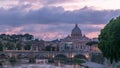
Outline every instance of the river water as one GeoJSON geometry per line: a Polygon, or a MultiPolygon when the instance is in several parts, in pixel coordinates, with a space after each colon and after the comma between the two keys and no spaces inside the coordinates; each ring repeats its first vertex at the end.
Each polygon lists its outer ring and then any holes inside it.
{"type": "Polygon", "coordinates": [[[52,65],[48,64],[24,64],[20,65],[10,66],[4,66],[4,68],[82,68],[77,65],[69,65],[57,66],[52,65]]]}
{"type": "Polygon", "coordinates": [[[36,64],[22,64],[8,65],[4,65],[3,68],[83,68],[85,67],[81,67],[77,64],[75,65],[71,65],[65,64],[57,63],[57,66],[55,62],[55,64],[53,63],[54,64],[49,64],[44,60],[39,60],[39,62],[38,60],[36,64]]]}

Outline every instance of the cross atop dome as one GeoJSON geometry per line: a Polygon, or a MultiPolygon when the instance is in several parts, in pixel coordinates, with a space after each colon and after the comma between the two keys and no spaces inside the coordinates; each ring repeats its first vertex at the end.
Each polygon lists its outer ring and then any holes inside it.
{"type": "Polygon", "coordinates": [[[78,27],[78,24],[75,24],[75,27],[78,27]]]}

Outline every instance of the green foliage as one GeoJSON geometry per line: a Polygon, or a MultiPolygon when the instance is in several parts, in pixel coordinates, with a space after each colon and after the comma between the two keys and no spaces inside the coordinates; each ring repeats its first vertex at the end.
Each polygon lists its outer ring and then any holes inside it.
{"type": "Polygon", "coordinates": [[[82,64],[80,63],[85,63],[85,61],[81,59],[76,58],[74,59],[73,59],[75,63],[82,64]]]}
{"type": "Polygon", "coordinates": [[[89,68],[87,65],[85,68],[89,68]]]}
{"type": "Polygon", "coordinates": [[[36,61],[36,59],[34,58],[29,58],[29,63],[35,63],[36,61]]]}
{"type": "Polygon", "coordinates": [[[16,62],[16,58],[14,57],[10,57],[9,60],[11,63],[14,62],[16,62]]]}
{"type": "Polygon", "coordinates": [[[9,42],[5,45],[7,48],[7,49],[12,50],[15,48],[13,44],[9,42]]]}
{"type": "Polygon", "coordinates": [[[16,34],[9,35],[5,34],[1,34],[0,37],[3,41],[4,40],[11,42],[16,42],[24,39],[27,40],[32,40],[34,38],[33,35],[27,34],[23,34],[25,35],[20,34],[16,35],[16,34]]]}
{"type": "Polygon", "coordinates": [[[105,28],[101,30],[101,34],[99,36],[99,47],[103,53],[104,57],[107,57],[105,58],[110,59],[111,63],[114,61],[117,61],[115,62],[120,61],[120,17],[118,17],[115,19],[110,20],[110,22],[104,27],[105,28]]]}
{"type": "Polygon", "coordinates": [[[22,35],[27,39],[25,40],[29,40],[33,39],[33,35],[27,34],[22,35]]]}
{"type": "MultiPolygon", "coordinates": [[[[3,47],[4,45],[7,49],[12,50],[18,48],[16,49],[21,50],[22,48],[22,44],[21,44],[24,40],[29,41],[33,39],[34,38],[33,35],[27,34],[17,34],[19,35],[15,34],[10,35],[8,34],[0,34],[0,40],[1,41],[5,42],[2,44],[0,41],[0,47],[0,51],[3,51],[3,47]]],[[[27,50],[30,50],[30,48],[29,44],[25,44],[28,45],[24,48],[27,50]]]]}
{"type": "Polygon", "coordinates": [[[86,44],[86,45],[91,46],[95,44],[97,44],[99,43],[95,41],[91,41],[87,43],[86,44]]]}
{"type": "Polygon", "coordinates": [[[3,51],[3,45],[0,41],[0,51],[3,51]]]}
{"type": "Polygon", "coordinates": [[[55,47],[50,46],[46,46],[45,50],[48,51],[55,51],[55,47]]]}
{"type": "Polygon", "coordinates": [[[27,45],[25,46],[24,47],[25,50],[30,50],[31,49],[31,45],[27,45]]]}
{"type": "Polygon", "coordinates": [[[19,50],[23,49],[22,48],[22,44],[20,43],[16,43],[16,48],[19,50]]]}

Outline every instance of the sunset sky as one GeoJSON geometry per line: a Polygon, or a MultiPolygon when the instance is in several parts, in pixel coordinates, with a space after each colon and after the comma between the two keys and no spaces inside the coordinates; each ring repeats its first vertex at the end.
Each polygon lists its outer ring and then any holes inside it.
{"type": "Polygon", "coordinates": [[[41,39],[48,40],[58,39],[66,37],[69,33],[70,36],[71,31],[76,23],[77,23],[82,31],[83,35],[85,34],[87,37],[91,38],[98,37],[99,34],[101,29],[108,23],[110,19],[114,18],[120,15],[120,0],[0,0],[0,33],[13,34],[21,34],[28,33],[32,34],[36,37],[37,37],[41,39]]]}

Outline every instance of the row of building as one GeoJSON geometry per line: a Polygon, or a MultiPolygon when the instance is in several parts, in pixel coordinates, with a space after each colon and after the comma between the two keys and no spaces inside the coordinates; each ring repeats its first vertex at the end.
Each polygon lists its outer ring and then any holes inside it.
{"type": "MultiPolygon", "coordinates": [[[[86,51],[90,51],[91,50],[97,52],[99,51],[98,45],[96,44],[95,44],[92,46],[88,46],[87,43],[91,41],[95,41],[98,42],[98,39],[97,38],[91,39],[90,39],[84,35],[83,35],[81,30],[76,23],[75,26],[72,30],[71,33],[71,35],[68,35],[68,36],[64,38],[59,40],[57,39],[58,40],[47,41],[40,39],[42,40],[28,40],[30,41],[21,40],[20,45],[21,43],[21,49],[24,50],[24,46],[25,48],[26,44],[29,45],[27,44],[31,45],[31,46],[30,50],[45,51],[47,47],[50,48],[50,46],[52,51],[53,49],[51,48],[54,48],[54,51],[82,51],[80,50],[84,51],[82,50],[86,51]]],[[[14,49],[16,49],[15,47],[14,49]]],[[[16,45],[17,47],[17,44],[16,45]]]]}
{"type": "Polygon", "coordinates": [[[45,48],[43,47],[50,46],[55,47],[57,51],[58,47],[59,49],[59,51],[79,51],[83,50],[88,51],[92,50],[93,51],[99,51],[98,45],[96,44],[95,44],[92,46],[88,46],[87,43],[91,41],[95,41],[98,42],[98,39],[97,38],[91,39],[90,39],[84,35],[82,34],[81,30],[76,23],[75,26],[72,30],[71,33],[71,35],[68,35],[68,36],[64,38],[59,40],[57,39],[58,40],[49,41],[45,41],[41,39],[39,44],[41,44],[37,47],[39,50],[43,50],[45,48]]]}

